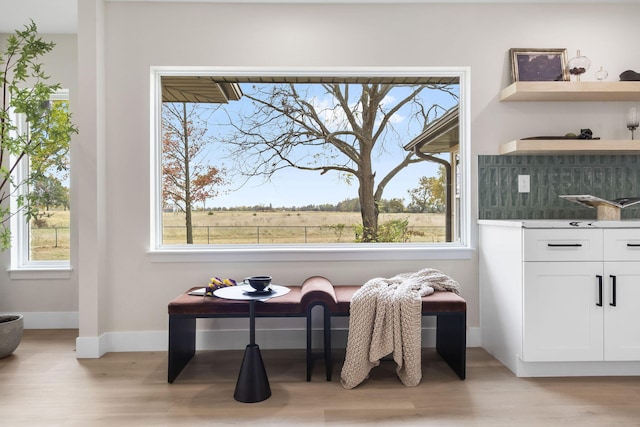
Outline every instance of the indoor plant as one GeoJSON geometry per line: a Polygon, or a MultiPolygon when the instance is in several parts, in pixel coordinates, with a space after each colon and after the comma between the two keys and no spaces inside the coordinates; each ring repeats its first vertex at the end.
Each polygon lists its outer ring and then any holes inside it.
{"type": "MultiPolygon", "coordinates": [[[[37,193],[27,191],[31,186],[46,179],[45,172],[51,168],[66,168],[67,156],[71,135],[78,132],[67,113],[51,108],[51,96],[61,88],[59,84],[50,83],[40,61],[43,55],[51,51],[55,44],[43,40],[38,34],[36,25],[33,21],[28,25],[8,36],[4,47],[0,53],[0,251],[6,250],[11,246],[10,219],[21,210],[27,220],[35,219],[41,209],[37,193]],[[27,172],[17,178],[16,167],[28,159],[27,172]],[[12,196],[16,202],[9,203],[12,196]]],[[[13,352],[19,342],[22,332],[22,315],[2,315],[0,319],[0,336],[4,342],[13,343],[17,336],[17,343],[6,346],[13,352]]]]}
{"type": "Polygon", "coordinates": [[[0,315],[0,359],[9,356],[18,346],[21,340],[23,332],[23,316],[20,314],[8,314],[6,315],[0,315]]]}

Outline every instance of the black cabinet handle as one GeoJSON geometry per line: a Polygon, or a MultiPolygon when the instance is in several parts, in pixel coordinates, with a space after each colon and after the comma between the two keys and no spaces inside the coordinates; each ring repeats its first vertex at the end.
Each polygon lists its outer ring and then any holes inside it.
{"type": "Polygon", "coordinates": [[[582,244],[578,243],[570,244],[563,244],[547,243],[548,247],[582,247],[582,244]]]}
{"type": "Polygon", "coordinates": [[[627,247],[640,247],[640,243],[627,243],[627,247]]]}
{"type": "Polygon", "coordinates": [[[616,280],[617,279],[615,275],[610,275],[610,277],[612,280],[612,301],[610,302],[610,306],[616,306],[616,291],[617,287],[616,280]]]}
{"type": "Polygon", "coordinates": [[[598,279],[598,301],[596,304],[597,306],[602,307],[603,289],[603,276],[599,275],[595,275],[598,279]]]}

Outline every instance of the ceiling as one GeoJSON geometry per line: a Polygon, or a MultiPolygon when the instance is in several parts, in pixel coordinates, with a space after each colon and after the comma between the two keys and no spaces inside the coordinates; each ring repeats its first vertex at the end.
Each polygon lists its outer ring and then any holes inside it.
{"type": "Polygon", "coordinates": [[[77,32],[77,4],[78,0],[0,0],[0,33],[12,33],[18,29],[22,29],[33,20],[38,28],[38,32],[42,34],[73,34],[77,32]]]}
{"type": "MultiPolygon", "coordinates": [[[[77,32],[77,5],[79,0],[0,0],[0,33],[13,33],[16,29],[20,29],[32,19],[36,24],[40,33],[63,34],[73,34],[77,32]]],[[[319,3],[377,3],[381,4],[388,3],[493,3],[548,3],[558,3],[558,0],[233,0],[239,3],[300,3],[304,4],[319,3]]],[[[560,3],[578,4],[583,3],[596,3],[600,4],[613,3],[622,3],[633,4],[639,0],[564,0],[560,3]]],[[[231,0],[171,0],[175,2],[209,2],[214,3],[227,2],[231,0]]],[[[142,1],[167,1],[165,0],[137,0],[142,1]]],[[[118,0],[122,1],[132,1],[130,0],[118,0]]]]}

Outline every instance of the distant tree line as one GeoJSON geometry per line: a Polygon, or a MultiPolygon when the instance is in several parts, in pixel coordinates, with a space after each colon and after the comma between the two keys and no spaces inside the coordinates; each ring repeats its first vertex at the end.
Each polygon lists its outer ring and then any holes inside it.
{"type": "MultiPolygon", "coordinates": [[[[385,199],[379,200],[377,208],[380,213],[445,213],[445,200],[446,196],[444,174],[444,168],[440,166],[436,177],[424,177],[420,178],[418,187],[407,190],[410,197],[410,203],[405,206],[404,200],[399,198],[385,199]]],[[[261,204],[249,206],[207,208],[206,211],[237,211],[262,212],[285,211],[289,212],[302,211],[307,212],[311,211],[326,212],[361,212],[360,199],[351,197],[336,204],[327,203],[323,204],[310,204],[302,206],[276,207],[261,204]]]]}
{"type": "MultiPolygon", "coordinates": [[[[271,205],[263,205],[263,204],[248,206],[206,208],[205,211],[230,211],[263,212],[343,212],[360,212],[360,204],[356,197],[351,199],[346,199],[336,204],[324,203],[326,204],[310,204],[301,206],[275,207],[271,205]]],[[[394,198],[389,200],[385,199],[380,201],[379,212],[384,213],[439,213],[444,212],[443,206],[437,205],[424,207],[414,203],[405,206],[404,201],[398,198],[394,198]]]]}

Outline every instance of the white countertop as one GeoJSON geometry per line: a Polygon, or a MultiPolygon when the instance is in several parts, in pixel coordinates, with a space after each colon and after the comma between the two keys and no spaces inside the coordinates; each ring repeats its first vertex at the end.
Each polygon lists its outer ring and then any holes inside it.
{"type": "Polygon", "coordinates": [[[576,228],[640,228],[640,220],[635,219],[615,221],[587,220],[564,220],[560,219],[540,220],[534,220],[526,219],[524,220],[479,220],[477,224],[484,225],[495,225],[509,227],[536,228],[565,228],[569,229],[576,228]]]}

